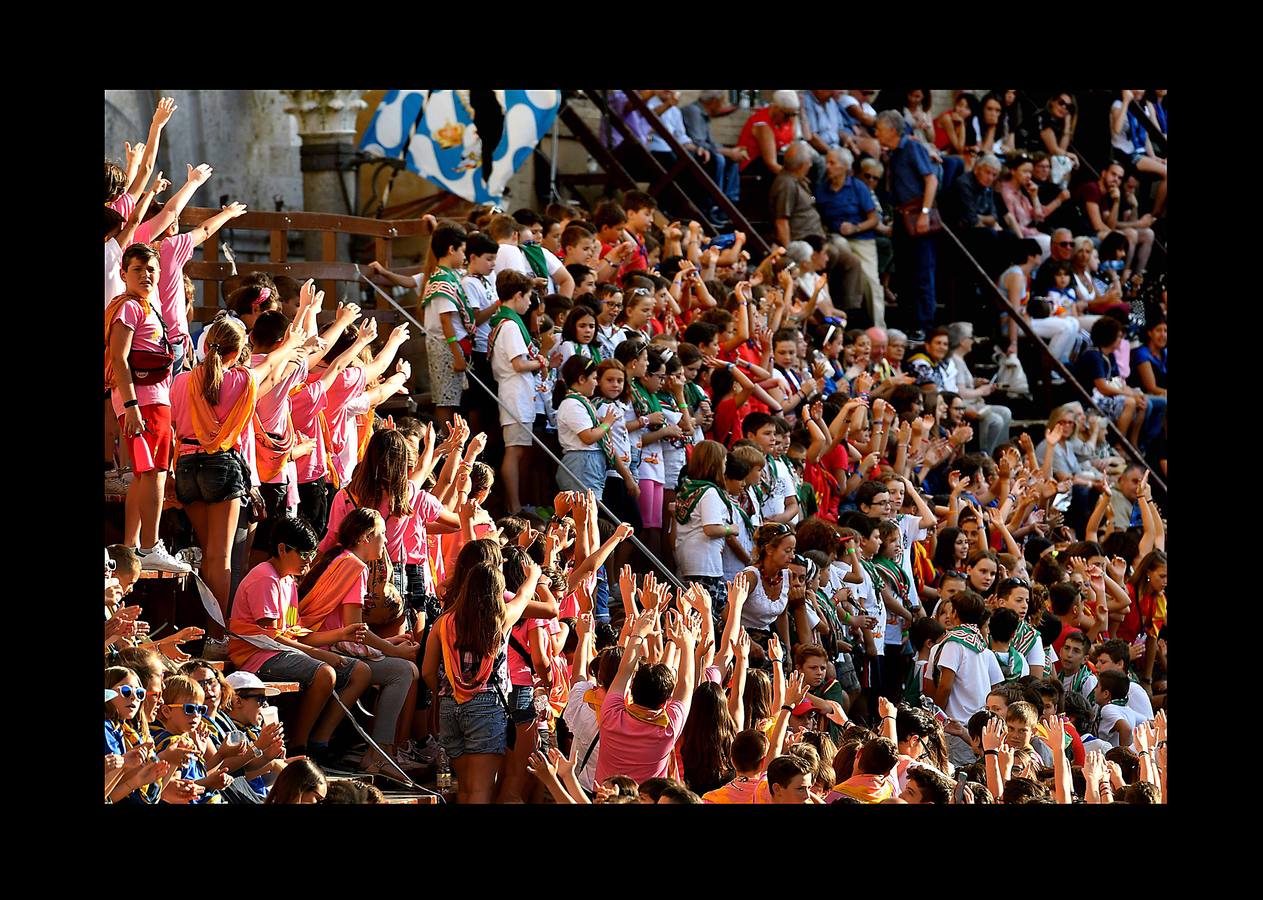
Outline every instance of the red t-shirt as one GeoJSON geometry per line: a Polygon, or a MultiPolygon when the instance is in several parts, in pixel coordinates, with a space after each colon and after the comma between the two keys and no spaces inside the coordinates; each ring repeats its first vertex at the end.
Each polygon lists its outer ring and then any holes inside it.
{"type": "Polygon", "coordinates": [[[739,169],[744,170],[753,160],[762,158],[759,145],[754,135],[754,126],[760,122],[772,127],[778,155],[793,141],[794,131],[794,117],[790,117],[780,126],[773,125],[770,118],[771,106],[758,109],[749,117],[744,125],[737,142],[738,147],[744,146],[748,152],[748,158],[740,162],[739,169]]]}

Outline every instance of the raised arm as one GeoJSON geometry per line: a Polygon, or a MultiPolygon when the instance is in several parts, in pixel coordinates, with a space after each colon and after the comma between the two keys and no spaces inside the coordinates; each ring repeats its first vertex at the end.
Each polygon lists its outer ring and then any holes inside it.
{"type": "Polygon", "coordinates": [[[239,202],[233,202],[192,230],[193,242],[194,247],[199,246],[226,224],[233,219],[244,215],[247,211],[246,204],[239,202]]]}
{"type": "Polygon", "coordinates": [[[178,109],[173,98],[162,98],[158,104],[152,119],[142,158],[134,178],[128,188],[128,192],[134,199],[138,199],[144,185],[148,180],[154,169],[162,131],[174,112],[178,109]]]}
{"type": "Polygon", "coordinates": [[[200,186],[206,182],[213,173],[213,169],[207,164],[202,164],[195,168],[186,163],[187,181],[169,200],[150,222],[151,234],[156,235],[162,234],[172,223],[176,222],[189,201],[200,186]]]}

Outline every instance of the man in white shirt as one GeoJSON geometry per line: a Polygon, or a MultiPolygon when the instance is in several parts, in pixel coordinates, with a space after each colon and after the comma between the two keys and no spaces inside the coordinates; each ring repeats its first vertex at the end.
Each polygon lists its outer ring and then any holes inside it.
{"type": "Polygon", "coordinates": [[[534,211],[519,210],[519,215],[524,219],[534,218],[535,225],[522,222],[508,216],[497,216],[488,224],[487,233],[498,245],[496,261],[493,271],[493,278],[506,269],[511,269],[533,278],[542,295],[558,293],[568,297],[573,295],[574,279],[559,259],[543,247],[533,247],[541,256],[547,276],[538,274],[528,260],[521,246],[525,242],[532,245],[538,244],[534,234],[535,227],[542,231],[542,221],[534,211]]]}

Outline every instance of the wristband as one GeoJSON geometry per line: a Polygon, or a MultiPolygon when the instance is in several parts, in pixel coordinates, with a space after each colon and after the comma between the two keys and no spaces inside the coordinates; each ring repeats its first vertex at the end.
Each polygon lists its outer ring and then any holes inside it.
{"type": "Polygon", "coordinates": [[[1149,755],[1151,751],[1147,750],[1142,750],[1144,751],[1140,751],[1137,755],[1140,756],[1149,755]]]}
{"type": "Polygon", "coordinates": [[[603,431],[608,432],[611,427],[609,423],[602,422],[599,426],[603,431]]]}
{"type": "Polygon", "coordinates": [[[999,753],[998,749],[988,749],[983,752],[984,757],[990,755],[994,755],[998,757],[999,753]]]}
{"type": "Polygon", "coordinates": [[[780,709],[790,712],[792,715],[794,708],[793,706],[785,705],[782,705],[780,709]]]}
{"type": "Polygon", "coordinates": [[[456,336],[446,337],[446,342],[448,345],[457,343],[459,339],[456,336]]]}
{"type": "Polygon", "coordinates": [[[139,402],[138,399],[134,399],[126,401],[121,405],[126,409],[139,406],[139,402]]]}
{"type": "Polygon", "coordinates": [[[883,721],[883,722],[887,720],[895,721],[895,717],[891,716],[885,716],[880,720],[883,721]]]}

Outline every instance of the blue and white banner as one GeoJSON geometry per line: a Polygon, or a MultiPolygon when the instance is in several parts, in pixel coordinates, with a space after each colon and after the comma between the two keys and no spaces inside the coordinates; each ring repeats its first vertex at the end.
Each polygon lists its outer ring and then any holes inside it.
{"type": "Polygon", "coordinates": [[[373,155],[404,158],[408,169],[425,177],[443,189],[476,203],[500,202],[508,180],[552,126],[560,105],[560,92],[553,90],[527,91],[522,90],[436,91],[389,91],[379,105],[360,143],[360,150],[373,155]],[[494,149],[489,158],[485,157],[484,146],[488,142],[494,149]]]}

